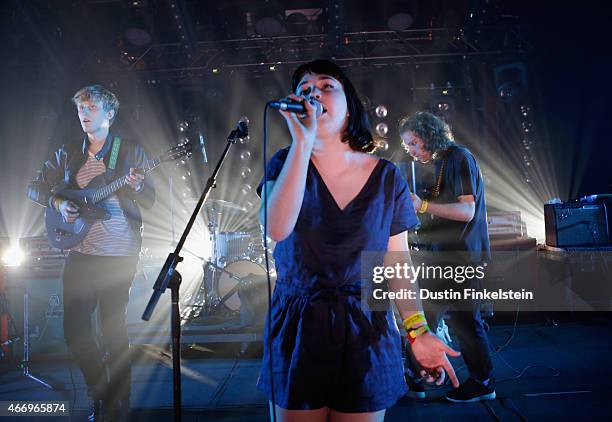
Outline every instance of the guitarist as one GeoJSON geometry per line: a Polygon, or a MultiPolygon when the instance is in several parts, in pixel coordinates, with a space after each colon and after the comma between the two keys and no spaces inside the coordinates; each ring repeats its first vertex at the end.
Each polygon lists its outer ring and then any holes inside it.
{"type": "Polygon", "coordinates": [[[77,108],[78,116],[85,135],[82,143],[73,146],[63,145],[44,162],[38,176],[28,185],[28,198],[45,207],[54,207],[68,223],[74,221],[79,212],[76,204],[55,194],[57,188],[63,184],[70,188],[85,188],[95,176],[103,175],[107,183],[127,173],[127,185],[102,202],[111,218],[95,222],[82,242],[70,251],[63,270],[64,333],[67,344],[84,376],[93,405],[90,420],[99,421],[119,418],[124,417],[129,409],[131,375],[128,337],[125,320],[130,288],[135,272],[141,245],[142,220],[139,207],[150,209],[155,201],[155,192],[149,177],[145,179],[141,169],[148,160],[144,150],[140,145],[121,140],[111,134],[110,129],[119,108],[119,102],[115,94],[97,84],[81,88],[71,99],[77,108]],[[99,351],[92,330],[91,317],[98,303],[105,351],[99,351]]]}
{"type": "MultiPolygon", "coordinates": [[[[484,181],[479,167],[473,154],[466,148],[455,143],[449,125],[437,116],[427,112],[418,112],[401,120],[399,124],[399,131],[405,151],[416,161],[431,164],[433,184],[427,191],[427,197],[421,197],[418,192],[411,195],[414,208],[418,212],[424,227],[418,238],[430,252],[426,264],[478,267],[490,259],[490,249],[487,225],[484,181]]],[[[446,400],[457,403],[463,403],[494,399],[495,395],[492,374],[493,368],[489,351],[489,344],[480,313],[480,302],[475,300],[466,299],[454,302],[423,300],[423,307],[427,321],[435,328],[446,311],[451,317],[449,323],[460,343],[461,353],[469,372],[469,378],[457,388],[446,393],[446,400]]],[[[435,280],[420,280],[423,285],[437,289],[455,288],[460,291],[464,288],[481,288],[478,279],[458,285],[455,281],[435,280]],[[434,283],[427,286],[425,282],[434,283]]],[[[407,368],[407,380],[413,397],[425,398],[424,387],[416,375],[418,369],[412,361],[412,368],[407,368]]]]}

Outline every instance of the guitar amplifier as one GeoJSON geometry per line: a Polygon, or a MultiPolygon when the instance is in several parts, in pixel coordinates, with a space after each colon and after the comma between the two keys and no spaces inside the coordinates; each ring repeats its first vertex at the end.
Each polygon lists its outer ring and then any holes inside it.
{"type": "MultiPolygon", "coordinates": [[[[68,356],[68,351],[66,347],[63,332],[63,292],[61,278],[61,271],[33,274],[29,269],[22,267],[17,267],[10,270],[7,274],[7,298],[9,311],[15,323],[16,335],[21,337],[23,332],[24,316],[24,294],[28,291],[28,313],[29,345],[31,358],[46,356],[68,356]]],[[[13,353],[15,357],[21,356],[23,348],[23,343],[21,338],[18,343],[13,344],[13,353]]]]}
{"type": "Polygon", "coordinates": [[[607,219],[607,212],[604,204],[577,203],[566,203],[562,204],[547,204],[544,206],[545,222],[545,230],[546,244],[550,246],[559,247],[591,246],[596,247],[600,247],[607,246],[609,242],[609,235],[607,219]]]}

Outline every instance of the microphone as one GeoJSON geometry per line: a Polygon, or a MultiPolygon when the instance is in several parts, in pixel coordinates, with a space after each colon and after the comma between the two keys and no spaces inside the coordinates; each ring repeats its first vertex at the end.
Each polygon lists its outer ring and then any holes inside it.
{"type": "MultiPolygon", "coordinates": [[[[305,114],[306,110],[303,103],[290,100],[282,99],[284,100],[272,101],[268,102],[268,105],[270,108],[284,111],[288,111],[299,114],[305,114]]],[[[312,98],[308,101],[317,109],[315,113],[317,118],[322,114],[323,110],[321,103],[312,98]]]]}

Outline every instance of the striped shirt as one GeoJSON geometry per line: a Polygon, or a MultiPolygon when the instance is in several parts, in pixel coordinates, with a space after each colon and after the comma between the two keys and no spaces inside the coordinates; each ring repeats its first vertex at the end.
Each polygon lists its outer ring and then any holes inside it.
{"type": "MultiPolygon", "coordinates": [[[[140,251],[135,233],[130,227],[122,209],[117,195],[113,194],[101,203],[112,216],[109,220],[96,221],[92,226],[83,241],[72,250],[85,254],[103,256],[131,256],[138,255],[140,251]]],[[[90,151],[88,159],[78,171],[76,177],[77,185],[81,188],[86,187],[93,178],[106,172],[106,167],[103,160],[97,160],[94,155],[90,151]]]]}

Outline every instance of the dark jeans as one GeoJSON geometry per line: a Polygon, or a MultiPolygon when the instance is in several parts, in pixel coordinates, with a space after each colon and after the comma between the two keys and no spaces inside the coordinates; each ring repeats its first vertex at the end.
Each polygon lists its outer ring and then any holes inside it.
{"type": "MultiPolygon", "coordinates": [[[[431,328],[434,332],[445,313],[451,318],[446,320],[450,329],[459,342],[459,350],[469,372],[470,377],[480,381],[488,380],[492,373],[493,367],[490,355],[489,343],[480,311],[480,300],[461,301],[456,303],[442,303],[438,301],[424,300],[422,304],[426,319],[431,328]]],[[[409,376],[417,379],[420,369],[408,347],[406,368],[409,376]]],[[[456,349],[455,345],[451,344],[452,348],[456,349]]],[[[476,284],[473,288],[480,288],[476,284]]]]}
{"type": "Polygon", "coordinates": [[[88,395],[94,399],[128,400],[130,395],[131,373],[129,346],[126,325],[126,316],[129,292],[136,268],[137,257],[114,257],[87,255],[70,251],[65,264],[63,278],[64,308],[64,335],[69,349],[82,372],[88,387],[88,395]],[[104,351],[99,348],[94,336],[91,316],[99,304],[104,351]]]}

